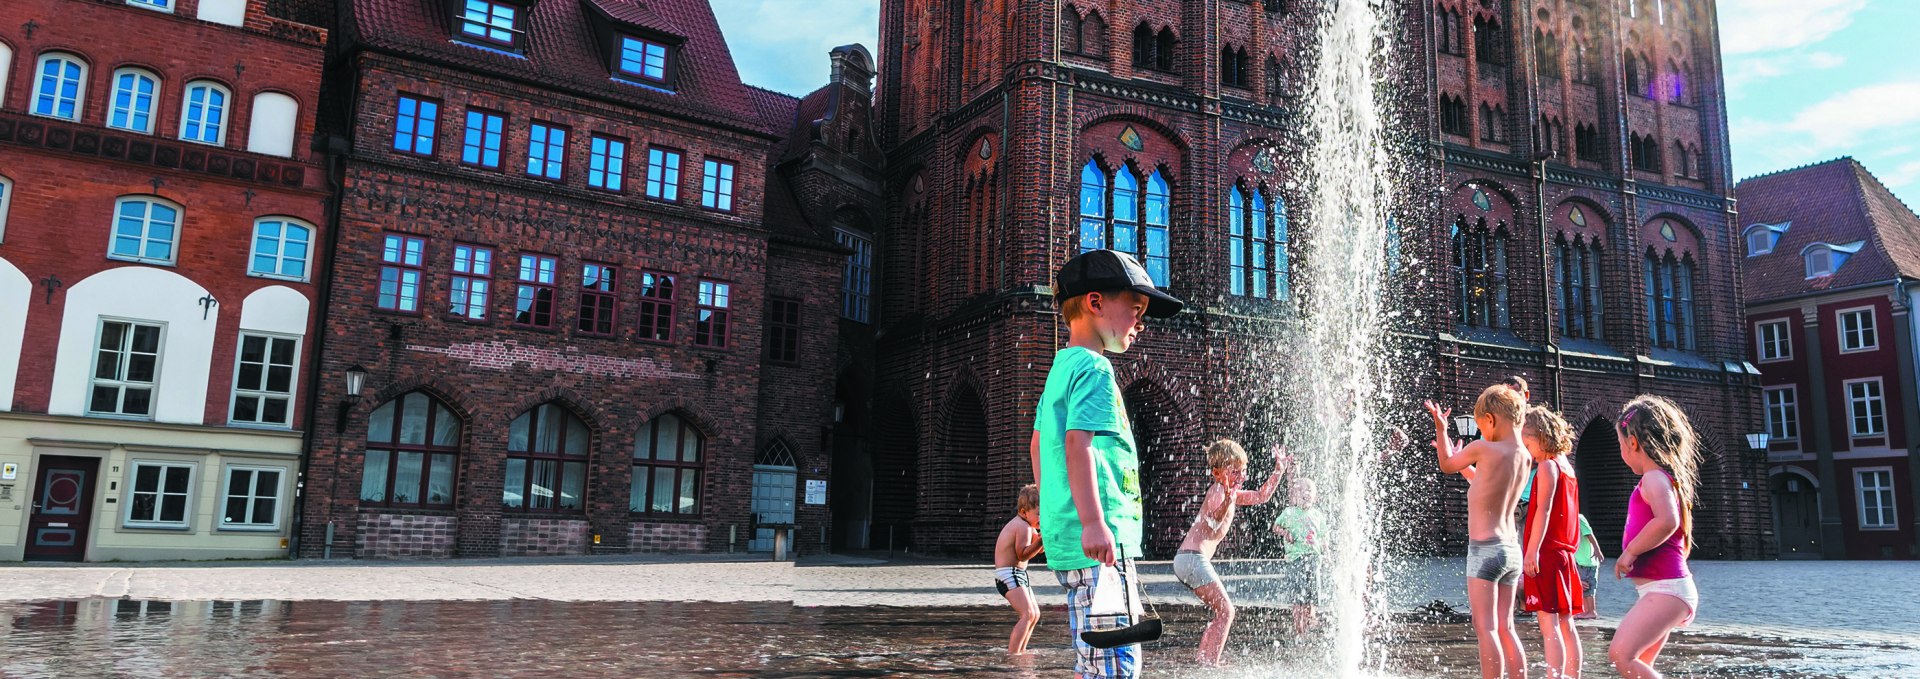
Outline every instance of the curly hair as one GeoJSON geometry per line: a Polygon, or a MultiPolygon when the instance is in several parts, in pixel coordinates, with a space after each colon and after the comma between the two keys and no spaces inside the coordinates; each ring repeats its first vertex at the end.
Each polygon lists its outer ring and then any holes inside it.
{"type": "Polygon", "coordinates": [[[1211,469],[1222,469],[1234,464],[1247,465],[1248,457],[1243,447],[1238,443],[1229,439],[1222,439],[1208,446],[1206,454],[1211,469]]]}
{"type": "Polygon", "coordinates": [[[1028,484],[1021,488],[1017,495],[1016,502],[1016,512],[1023,512],[1031,510],[1036,510],[1038,507],[1039,487],[1035,484],[1028,484]]]}
{"type": "Polygon", "coordinates": [[[1536,436],[1544,443],[1548,453],[1556,457],[1565,455],[1572,451],[1573,435],[1570,425],[1557,413],[1543,406],[1533,406],[1528,409],[1524,419],[1523,434],[1536,436]]]}

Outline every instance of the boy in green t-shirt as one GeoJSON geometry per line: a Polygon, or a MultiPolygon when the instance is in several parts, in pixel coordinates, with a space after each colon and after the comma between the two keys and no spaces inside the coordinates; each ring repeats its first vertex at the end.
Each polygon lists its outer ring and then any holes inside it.
{"type": "Polygon", "coordinates": [[[1140,651],[1138,644],[1100,650],[1080,640],[1081,632],[1130,626],[1139,604],[1133,561],[1140,556],[1143,512],[1136,446],[1107,352],[1122,353],[1130,348],[1142,328],[1143,317],[1165,318],[1178,312],[1184,303],[1155,288],[1145,269],[1130,256],[1109,250],[1093,250],[1070,259],[1058,272],[1055,294],[1069,329],[1068,345],[1056,354],[1038,404],[1030,452],[1034,476],[1040,488],[1040,527],[1048,563],[1067,593],[1077,676],[1130,679],[1139,675],[1140,651]],[[1099,599],[1125,601],[1120,614],[1093,614],[1096,591],[1104,593],[1099,599]],[[1117,587],[1119,596],[1104,592],[1117,587]]]}
{"type": "Polygon", "coordinates": [[[1289,506],[1282,510],[1273,523],[1273,531],[1281,537],[1285,547],[1282,557],[1284,564],[1283,592],[1285,599],[1293,603],[1292,616],[1296,636],[1303,636],[1313,627],[1316,605],[1324,599],[1318,581],[1319,557],[1324,546],[1325,517],[1321,510],[1316,507],[1316,489],[1312,479],[1295,475],[1290,486],[1289,506]]]}
{"type": "Polygon", "coordinates": [[[1581,579],[1584,591],[1583,610],[1574,616],[1575,619],[1593,619],[1597,617],[1596,608],[1597,578],[1601,560],[1606,557],[1584,514],[1580,514],[1579,519],[1580,542],[1574,557],[1574,563],[1581,579]]]}

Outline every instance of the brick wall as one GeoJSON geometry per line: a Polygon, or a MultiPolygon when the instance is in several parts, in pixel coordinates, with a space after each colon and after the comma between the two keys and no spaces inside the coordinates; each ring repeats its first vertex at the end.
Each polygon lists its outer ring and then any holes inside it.
{"type": "Polygon", "coordinates": [[[374,512],[362,512],[357,515],[358,519],[350,542],[356,546],[353,555],[358,558],[382,559],[448,558],[454,555],[458,523],[458,519],[453,516],[393,514],[374,512]]]}
{"type": "Polygon", "coordinates": [[[586,520],[506,517],[500,521],[500,552],[502,556],[574,556],[587,554],[590,546],[590,525],[586,520]]]}
{"type": "Polygon", "coordinates": [[[709,529],[705,524],[691,523],[632,522],[628,531],[628,542],[633,553],[671,553],[707,551],[709,529]]]}

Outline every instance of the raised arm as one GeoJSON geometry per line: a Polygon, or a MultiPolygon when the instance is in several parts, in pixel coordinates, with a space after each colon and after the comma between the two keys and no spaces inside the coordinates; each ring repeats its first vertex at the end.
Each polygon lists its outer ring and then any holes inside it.
{"type": "Polygon", "coordinates": [[[1467,454],[1473,451],[1472,445],[1462,448],[1456,447],[1450,439],[1447,432],[1447,419],[1451,411],[1440,407],[1431,401],[1425,401],[1423,405],[1433,420],[1436,432],[1434,442],[1440,469],[1445,473],[1463,473],[1470,481],[1473,477],[1462,472],[1469,469],[1474,461],[1467,454]]]}
{"type": "Polygon", "coordinates": [[[1082,529],[1082,550],[1087,557],[1109,566],[1115,564],[1115,551],[1114,536],[1105,523],[1098,490],[1091,446],[1093,432],[1082,430],[1067,430],[1065,438],[1065,464],[1069,489],[1082,529]]]}
{"type": "Polygon", "coordinates": [[[1276,464],[1271,474],[1264,484],[1257,490],[1236,490],[1236,503],[1243,506],[1264,504],[1270,500],[1283,476],[1289,471],[1292,465],[1292,458],[1286,454],[1284,447],[1277,445],[1271,449],[1276,464]]]}

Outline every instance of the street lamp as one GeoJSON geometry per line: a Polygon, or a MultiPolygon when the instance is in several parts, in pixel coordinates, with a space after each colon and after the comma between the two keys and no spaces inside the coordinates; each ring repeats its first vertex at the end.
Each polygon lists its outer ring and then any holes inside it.
{"type": "Polygon", "coordinates": [[[1456,429],[1460,436],[1464,438],[1478,436],[1477,420],[1471,415],[1460,415],[1453,418],[1456,429]]]}
{"type": "Polygon", "coordinates": [[[366,369],[356,364],[345,369],[346,389],[347,398],[341,400],[338,407],[336,426],[336,433],[344,433],[346,428],[349,413],[352,407],[353,401],[359,398],[363,390],[367,373],[366,369]]]}
{"type": "Polygon", "coordinates": [[[1770,434],[1765,432],[1750,433],[1745,436],[1751,450],[1762,451],[1769,449],[1770,438],[1770,434]]]}

